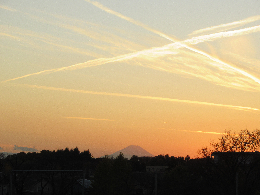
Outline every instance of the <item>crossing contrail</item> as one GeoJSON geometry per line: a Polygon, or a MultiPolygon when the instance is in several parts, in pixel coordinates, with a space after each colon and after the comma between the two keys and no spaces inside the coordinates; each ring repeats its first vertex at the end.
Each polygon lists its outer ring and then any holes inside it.
{"type": "MultiPolygon", "coordinates": [[[[154,58],[158,56],[162,56],[170,54],[177,54],[176,49],[185,48],[196,53],[198,58],[202,60],[202,56],[205,57],[213,62],[218,63],[213,66],[217,66],[220,70],[229,72],[232,71],[251,79],[258,84],[260,84],[260,80],[256,77],[249,73],[245,71],[220,60],[204,52],[197,49],[191,47],[186,44],[197,44],[206,41],[211,41],[220,38],[241,35],[259,31],[260,26],[258,26],[232,31],[210,34],[212,35],[207,35],[196,37],[182,41],[174,42],[178,40],[172,38],[165,34],[155,30],[141,23],[105,7],[99,3],[87,0],[85,1],[89,2],[103,10],[109,13],[117,16],[121,18],[144,28],[169,40],[173,41],[174,43],[166,45],[162,47],[154,48],[140,51],[122,55],[110,58],[101,58],[65,67],[54,69],[44,70],[39,72],[28,74],[23,76],[10,79],[0,82],[2,83],[28,77],[30,76],[67,70],[72,70],[101,65],[109,63],[123,61],[132,59],[137,57],[150,58],[154,58]]],[[[159,70],[164,70],[158,63],[157,67],[152,68],[159,70]]]]}
{"type": "MultiPolygon", "coordinates": [[[[72,70],[101,65],[114,62],[129,60],[133,58],[140,57],[149,58],[149,57],[153,58],[166,55],[173,54],[177,54],[178,52],[173,50],[185,47],[183,43],[192,44],[197,44],[206,41],[211,41],[220,38],[241,35],[245,33],[252,33],[260,30],[260,26],[246,28],[233,31],[224,32],[207,35],[196,37],[179,42],[172,43],[164,46],[145,50],[140,51],[122,55],[110,58],[100,58],[92,60],[82,63],[75,64],[70,66],[60,68],[45,70],[10,79],[0,82],[3,83],[29,77],[34,75],[38,75],[47,73],[51,73],[68,70],[72,70]]],[[[243,75],[248,77],[253,80],[259,84],[260,80],[256,77],[240,69],[236,68],[213,57],[205,54],[207,58],[212,58],[216,61],[219,61],[220,63],[224,63],[225,66],[230,68],[234,71],[238,72],[243,75]]],[[[160,69],[159,64],[157,69],[160,69]]]]}
{"type": "MultiPolygon", "coordinates": [[[[86,1],[106,12],[114,15],[119,17],[120,18],[130,22],[138,26],[142,27],[147,30],[152,32],[173,42],[175,42],[181,46],[194,52],[210,59],[211,60],[238,72],[243,75],[250,78],[259,84],[260,84],[260,79],[259,79],[248,73],[227,63],[220,60],[210,55],[205,52],[195,48],[193,48],[165,34],[159,31],[153,29],[147,26],[140,22],[136,21],[131,18],[125,16],[108,8],[97,2],[95,2],[88,0],[84,0],[86,1]]],[[[259,30],[259,26],[255,27],[259,30]]]]}
{"type": "Polygon", "coordinates": [[[146,96],[127,94],[116,93],[102,92],[91,91],[81,90],[72,89],[60,88],[50,87],[46,86],[30,85],[22,84],[24,85],[13,85],[15,86],[19,86],[31,88],[35,88],[47,90],[59,91],[70,92],[86,94],[98,95],[109,96],[120,97],[131,98],[144,99],[162,101],[173,102],[184,103],[202,105],[207,106],[211,106],[227,108],[239,110],[248,111],[259,111],[259,109],[250,107],[238,106],[224,104],[220,104],[207,102],[196,101],[190,100],[183,100],[170,98],[158,97],[150,96],[146,96]]]}

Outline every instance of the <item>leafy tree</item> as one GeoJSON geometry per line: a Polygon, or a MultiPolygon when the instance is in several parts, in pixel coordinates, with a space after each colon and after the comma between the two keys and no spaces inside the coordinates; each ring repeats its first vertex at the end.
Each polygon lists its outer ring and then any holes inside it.
{"type": "Polygon", "coordinates": [[[239,191],[240,194],[253,194],[258,188],[260,181],[258,176],[260,168],[259,166],[260,158],[258,153],[244,153],[247,152],[256,152],[260,145],[260,130],[255,130],[251,132],[247,130],[241,130],[239,133],[228,131],[225,132],[219,140],[218,142],[211,142],[209,148],[207,147],[202,148],[199,152],[200,156],[211,160],[211,164],[206,168],[208,174],[207,179],[213,183],[210,184],[218,194],[235,194],[239,191]],[[219,152],[217,162],[209,158],[214,152],[219,152]]]}
{"type": "Polygon", "coordinates": [[[251,132],[248,130],[241,130],[239,133],[228,131],[225,132],[219,140],[219,142],[214,142],[214,141],[210,143],[211,148],[205,147],[203,148],[198,152],[201,157],[208,157],[214,152],[253,152],[257,150],[259,148],[260,144],[260,130],[255,130],[251,132]]]}

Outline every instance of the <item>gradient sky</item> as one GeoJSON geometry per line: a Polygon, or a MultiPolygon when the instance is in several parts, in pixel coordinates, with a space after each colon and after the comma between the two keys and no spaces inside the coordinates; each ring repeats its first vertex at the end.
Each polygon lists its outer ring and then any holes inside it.
{"type": "Polygon", "coordinates": [[[33,1],[29,0],[17,1],[0,0],[0,150],[14,153],[14,149],[52,150],[78,147],[81,151],[89,149],[94,157],[110,154],[130,145],[138,145],[155,155],[164,154],[195,157],[199,148],[209,145],[210,140],[217,140],[225,130],[239,131],[246,128],[250,130],[260,129],[260,1],[233,0],[221,1],[208,0],[180,1],[166,0],[162,1],[154,0],[105,0],[93,1],[87,0],[69,1],[57,0],[33,1]]]}

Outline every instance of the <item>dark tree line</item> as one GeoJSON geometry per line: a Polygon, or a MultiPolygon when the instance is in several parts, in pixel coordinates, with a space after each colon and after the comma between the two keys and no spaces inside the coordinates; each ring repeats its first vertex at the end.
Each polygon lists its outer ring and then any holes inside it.
{"type": "MultiPolygon", "coordinates": [[[[163,195],[205,195],[231,195],[244,194],[255,195],[260,194],[260,152],[255,152],[259,146],[260,131],[249,132],[248,130],[244,130],[238,133],[228,131],[220,138],[218,142],[212,142],[209,148],[202,148],[199,153],[202,156],[191,160],[189,156],[183,157],[177,157],[166,155],[160,155],[153,157],[140,157],[134,156],[130,159],[126,159],[122,153],[117,158],[93,158],[89,150],[81,152],[77,148],[52,151],[44,150],[39,153],[23,153],[23,152],[0,159],[0,166],[2,174],[2,179],[7,178],[13,170],[85,170],[85,178],[92,180],[92,187],[85,193],[96,195],[122,195],[143,194],[152,195],[156,193],[163,195]],[[148,166],[155,166],[165,167],[164,172],[151,172],[146,170],[148,166]]],[[[42,189],[46,188],[48,183],[52,185],[52,195],[65,194],[83,194],[80,192],[76,192],[73,186],[77,180],[82,177],[82,173],[79,174],[62,172],[58,173],[52,172],[38,174],[27,172],[13,174],[13,182],[17,194],[24,194],[24,189],[28,180],[32,176],[39,181],[41,181],[42,189]]]]}
{"type": "Polygon", "coordinates": [[[68,148],[55,151],[44,150],[39,153],[27,153],[21,152],[17,154],[10,155],[5,158],[1,159],[2,183],[10,183],[10,177],[12,178],[13,194],[26,194],[26,188],[34,183],[40,183],[41,193],[39,194],[45,194],[43,193],[49,185],[53,191],[49,194],[57,195],[56,194],[75,194],[75,192],[73,193],[73,187],[79,179],[83,179],[83,171],[85,171],[87,177],[89,177],[89,171],[93,169],[93,165],[92,161],[94,160],[91,154],[88,150],[80,152],[77,147],[73,149],[68,149],[68,148]],[[67,170],[74,170],[72,171],[65,171],[67,170]]]}
{"type": "Polygon", "coordinates": [[[1,159],[1,170],[6,177],[6,181],[9,182],[9,175],[12,174],[12,183],[15,188],[15,194],[26,194],[25,191],[28,181],[36,180],[41,183],[42,194],[44,194],[44,189],[46,189],[49,183],[52,187],[52,194],[74,194],[72,187],[76,180],[82,178],[82,173],[60,172],[29,172],[35,170],[85,170],[85,178],[93,180],[92,187],[88,193],[91,194],[132,194],[136,191],[135,186],[140,185],[144,187],[150,195],[154,190],[154,174],[146,173],[146,166],[168,166],[169,170],[174,167],[184,164],[189,160],[189,157],[171,157],[168,155],[161,155],[154,157],[140,157],[134,156],[128,160],[121,154],[117,157],[113,159],[105,157],[106,158],[93,158],[89,150],[81,152],[77,148],[73,149],[60,149],[62,150],[52,151],[44,150],[39,153],[27,153],[21,152],[17,154],[10,155],[5,158],[1,159]],[[15,172],[18,170],[28,170],[30,171],[15,172]]]}
{"type": "Polygon", "coordinates": [[[55,151],[43,150],[39,153],[34,152],[32,153],[28,153],[20,152],[20,153],[7,156],[2,163],[5,167],[6,169],[21,170],[37,170],[35,169],[42,170],[60,170],[73,169],[77,170],[78,169],[82,170],[87,168],[88,164],[93,158],[91,154],[88,150],[81,152],[79,151],[77,147],[75,149],[71,149],[69,150],[68,148],[55,151]]]}

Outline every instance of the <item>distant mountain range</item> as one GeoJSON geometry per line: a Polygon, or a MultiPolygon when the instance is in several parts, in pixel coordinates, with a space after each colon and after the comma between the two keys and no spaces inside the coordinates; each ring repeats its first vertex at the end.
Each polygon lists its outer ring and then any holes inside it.
{"type": "Polygon", "coordinates": [[[139,146],[133,145],[131,145],[127,147],[114,153],[110,155],[107,156],[110,157],[116,158],[120,153],[120,152],[124,154],[124,157],[129,159],[134,155],[138,156],[139,157],[153,157],[154,155],[145,150],[139,146]]]}

